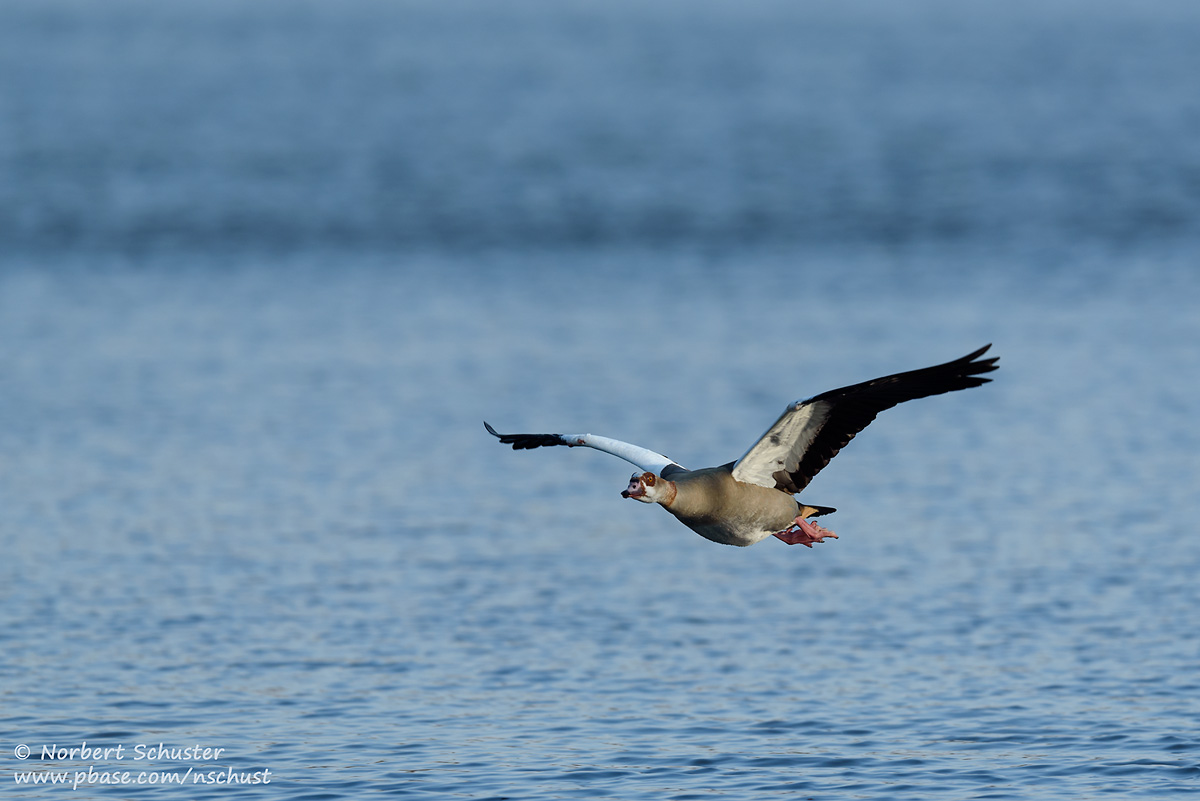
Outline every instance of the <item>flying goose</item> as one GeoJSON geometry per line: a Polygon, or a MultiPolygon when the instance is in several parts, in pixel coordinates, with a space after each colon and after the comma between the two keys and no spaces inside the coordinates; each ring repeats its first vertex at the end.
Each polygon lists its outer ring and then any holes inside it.
{"type": "Polygon", "coordinates": [[[639,467],[621,495],[644,503],[657,503],[698,534],[717,543],[748,547],[772,535],[789,544],[811,545],[837,535],[807,519],[837,511],[832,508],[801,503],[795,498],[820,470],[882,411],[909,400],[980,386],[992,380],[978,376],[996,369],[998,358],[981,359],[990,344],[966,356],[937,366],[895,374],[831,391],[789,405],[780,417],[740,459],[717,467],[688,470],[666,456],[629,443],[590,434],[500,434],[485,421],[487,431],[516,450],[558,445],[589,447],[615,455],[639,467]]]}

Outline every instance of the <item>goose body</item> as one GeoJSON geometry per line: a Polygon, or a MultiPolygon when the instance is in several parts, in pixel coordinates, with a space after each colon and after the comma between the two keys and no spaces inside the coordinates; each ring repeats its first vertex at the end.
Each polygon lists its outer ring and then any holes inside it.
{"type": "Polygon", "coordinates": [[[662,503],[665,509],[698,534],[714,542],[739,546],[749,546],[792,526],[797,517],[807,517],[834,510],[817,507],[804,507],[794,496],[774,489],[733,479],[731,464],[725,466],[684,472],[673,477],[675,494],[669,503],[662,503]]]}
{"type": "Polygon", "coordinates": [[[488,432],[518,450],[549,446],[588,447],[613,454],[639,467],[621,496],[647,503],[657,503],[698,534],[714,542],[746,547],[773,535],[788,544],[811,545],[837,535],[808,520],[836,510],[802,503],[795,497],[828,462],[881,411],[909,400],[979,386],[992,380],[979,375],[997,369],[996,358],[981,359],[990,344],[962,358],[932,367],[891,375],[831,391],[789,405],[781,416],[740,459],[717,467],[689,470],[661,454],[632,444],[590,434],[499,434],[485,421],[488,432]]]}

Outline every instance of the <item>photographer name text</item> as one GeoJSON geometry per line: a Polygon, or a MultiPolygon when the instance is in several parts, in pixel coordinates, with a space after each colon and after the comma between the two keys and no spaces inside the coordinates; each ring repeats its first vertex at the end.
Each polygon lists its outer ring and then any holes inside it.
{"type": "Polygon", "coordinates": [[[197,744],[184,747],[169,747],[162,743],[156,745],[140,743],[129,749],[123,744],[112,746],[89,746],[85,740],[80,746],[60,747],[57,743],[42,746],[41,761],[73,760],[90,761],[130,760],[135,761],[156,761],[160,760],[183,761],[216,761],[226,749],[222,747],[210,747],[197,744]]]}

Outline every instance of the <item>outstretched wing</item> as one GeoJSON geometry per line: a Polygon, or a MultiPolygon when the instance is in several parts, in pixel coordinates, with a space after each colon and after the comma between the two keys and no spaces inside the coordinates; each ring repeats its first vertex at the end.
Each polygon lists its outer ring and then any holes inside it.
{"type": "Polygon", "coordinates": [[[992,380],[978,375],[997,369],[997,358],[979,359],[990,348],[990,344],[964,357],[938,366],[901,373],[830,391],[790,405],[776,422],[734,466],[733,477],[742,482],[776,488],[789,493],[799,493],[825,465],[881,412],[906,401],[982,385],[992,380]]]}
{"type": "Polygon", "coordinates": [[[488,432],[499,439],[501,443],[511,444],[514,450],[531,449],[539,447],[562,445],[570,447],[588,447],[614,455],[631,463],[644,470],[666,477],[675,472],[685,470],[673,460],[661,454],[626,442],[590,434],[500,434],[485,421],[484,425],[488,432]]]}

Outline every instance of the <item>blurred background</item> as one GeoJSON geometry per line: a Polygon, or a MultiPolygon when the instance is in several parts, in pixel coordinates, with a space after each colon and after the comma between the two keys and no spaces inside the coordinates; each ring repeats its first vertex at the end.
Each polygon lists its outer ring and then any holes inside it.
{"type": "Polygon", "coordinates": [[[1166,799],[1196,786],[1197,766],[1197,390],[1200,332],[1200,6],[1180,0],[1073,2],[561,2],[8,0],[0,7],[0,658],[0,719],[13,742],[203,743],[223,747],[236,769],[270,768],[293,798],[407,795],[660,798],[802,792],[809,797],[1075,797],[1104,791],[1166,799]],[[509,452],[482,431],[589,431],[659,449],[691,468],[723,463],[743,454],[787,403],[831,388],[958,357],[990,341],[1002,362],[992,385],[887,411],[813,482],[804,499],[841,509],[828,523],[842,539],[809,550],[767,541],[747,551],[708,544],[661,512],[619,499],[632,468],[597,452],[509,452]]]}

